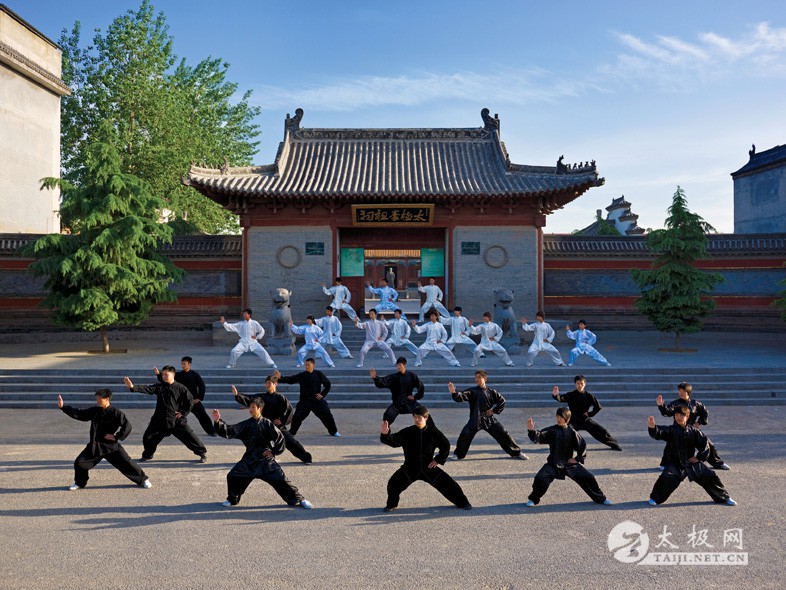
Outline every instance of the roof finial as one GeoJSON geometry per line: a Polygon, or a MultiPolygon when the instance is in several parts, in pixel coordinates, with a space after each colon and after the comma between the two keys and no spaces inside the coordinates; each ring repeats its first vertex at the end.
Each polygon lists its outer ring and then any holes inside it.
{"type": "Polygon", "coordinates": [[[500,121],[497,114],[493,117],[490,116],[490,111],[487,107],[481,110],[481,115],[484,122],[484,129],[499,131],[500,127],[500,121]]]}
{"type": "Polygon", "coordinates": [[[291,117],[287,114],[285,122],[285,131],[294,132],[298,131],[300,128],[300,122],[304,114],[303,108],[297,108],[295,111],[295,116],[291,117]]]}
{"type": "Polygon", "coordinates": [[[752,148],[749,151],[749,157],[751,158],[755,155],[756,151],[756,149],[755,144],[752,144],[752,148]]]}

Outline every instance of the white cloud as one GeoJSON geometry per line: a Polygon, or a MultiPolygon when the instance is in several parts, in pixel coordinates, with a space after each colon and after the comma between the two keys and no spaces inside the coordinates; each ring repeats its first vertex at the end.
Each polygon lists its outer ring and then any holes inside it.
{"type": "Polygon", "coordinates": [[[535,102],[554,102],[564,98],[580,95],[595,84],[567,78],[563,79],[551,72],[536,68],[527,70],[506,69],[491,74],[468,71],[445,74],[423,72],[412,75],[386,76],[367,76],[359,78],[333,81],[307,88],[290,88],[271,86],[261,86],[255,89],[256,103],[266,110],[289,108],[293,105],[324,111],[342,111],[363,108],[395,105],[410,106],[458,100],[499,104],[504,103],[520,105],[535,102]]]}
{"type": "Polygon", "coordinates": [[[773,77],[786,75],[786,28],[774,28],[763,21],[735,39],[712,32],[699,33],[695,41],[668,36],[658,36],[651,42],[627,33],[619,32],[613,33],[626,51],[618,55],[615,63],[602,65],[598,70],[603,74],[613,78],[653,81],[662,87],[669,89],[685,88],[697,79],[705,80],[731,76],[749,75],[773,77]]]}

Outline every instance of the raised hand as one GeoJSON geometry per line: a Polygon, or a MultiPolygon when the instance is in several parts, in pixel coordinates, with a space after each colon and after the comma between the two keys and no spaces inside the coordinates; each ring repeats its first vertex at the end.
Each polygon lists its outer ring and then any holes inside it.
{"type": "Polygon", "coordinates": [[[212,413],[212,417],[214,422],[218,422],[220,419],[221,418],[220,413],[218,409],[213,409],[212,413]]]}
{"type": "Polygon", "coordinates": [[[552,395],[555,399],[556,398],[559,396],[559,390],[558,386],[554,386],[552,391],[552,395]]]}
{"type": "Polygon", "coordinates": [[[234,396],[237,397],[239,393],[237,389],[234,385],[231,385],[231,391],[234,396]]]}
{"type": "Polygon", "coordinates": [[[388,421],[384,420],[383,420],[381,424],[381,426],[380,433],[384,435],[388,434],[390,431],[389,425],[388,421]]]}
{"type": "Polygon", "coordinates": [[[154,374],[158,376],[160,373],[160,371],[157,366],[154,366],[153,370],[154,374]]]}
{"type": "Polygon", "coordinates": [[[376,370],[374,368],[370,368],[369,373],[371,378],[374,379],[376,378],[377,374],[376,370]]]}
{"type": "Polygon", "coordinates": [[[526,324],[527,323],[527,319],[526,317],[522,317],[521,320],[522,325],[526,324]]]}
{"type": "Polygon", "coordinates": [[[448,382],[447,386],[448,388],[449,393],[453,394],[454,393],[457,391],[453,382],[448,382]]]}
{"type": "Polygon", "coordinates": [[[534,430],[534,422],[533,418],[530,417],[527,421],[527,430],[534,430]]]}
{"type": "Polygon", "coordinates": [[[648,428],[655,428],[656,424],[655,422],[655,418],[653,416],[649,416],[648,419],[648,428]]]}
{"type": "Polygon", "coordinates": [[[133,384],[129,377],[125,376],[123,380],[123,381],[127,388],[132,389],[133,389],[133,384]]]}
{"type": "Polygon", "coordinates": [[[663,399],[662,395],[658,395],[656,399],[656,405],[658,406],[662,406],[663,404],[663,399]]]}
{"type": "Polygon", "coordinates": [[[278,379],[282,378],[281,377],[281,374],[278,369],[275,369],[273,375],[278,379]]]}
{"type": "Polygon", "coordinates": [[[571,328],[570,324],[567,324],[565,327],[565,328],[568,332],[571,328]]]}
{"type": "Polygon", "coordinates": [[[226,323],[225,318],[224,316],[220,316],[220,318],[219,320],[221,324],[222,324],[226,323]]]}
{"type": "Polygon", "coordinates": [[[64,404],[61,394],[57,396],[58,402],[58,407],[61,408],[65,405],[64,404]]]}

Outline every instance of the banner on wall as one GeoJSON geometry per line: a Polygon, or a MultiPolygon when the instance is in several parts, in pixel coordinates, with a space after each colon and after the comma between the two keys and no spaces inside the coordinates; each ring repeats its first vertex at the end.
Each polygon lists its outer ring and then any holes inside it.
{"type": "Polygon", "coordinates": [[[343,277],[364,277],[364,248],[341,248],[340,269],[341,267],[340,274],[343,277]]]}
{"type": "Polygon", "coordinates": [[[445,274],[445,263],[444,248],[421,248],[421,276],[425,278],[432,277],[443,277],[445,274]]]}

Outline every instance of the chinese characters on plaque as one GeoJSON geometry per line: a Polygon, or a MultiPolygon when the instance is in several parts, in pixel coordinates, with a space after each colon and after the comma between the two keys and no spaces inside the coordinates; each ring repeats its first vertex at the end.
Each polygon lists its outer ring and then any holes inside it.
{"type": "Polygon", "coordinates": [[[434,204],[382,204],[380,205],[352,205],[352,218],[354,226],[374,226],[399,225],[432,226],[434,219],[434,204]]]}

